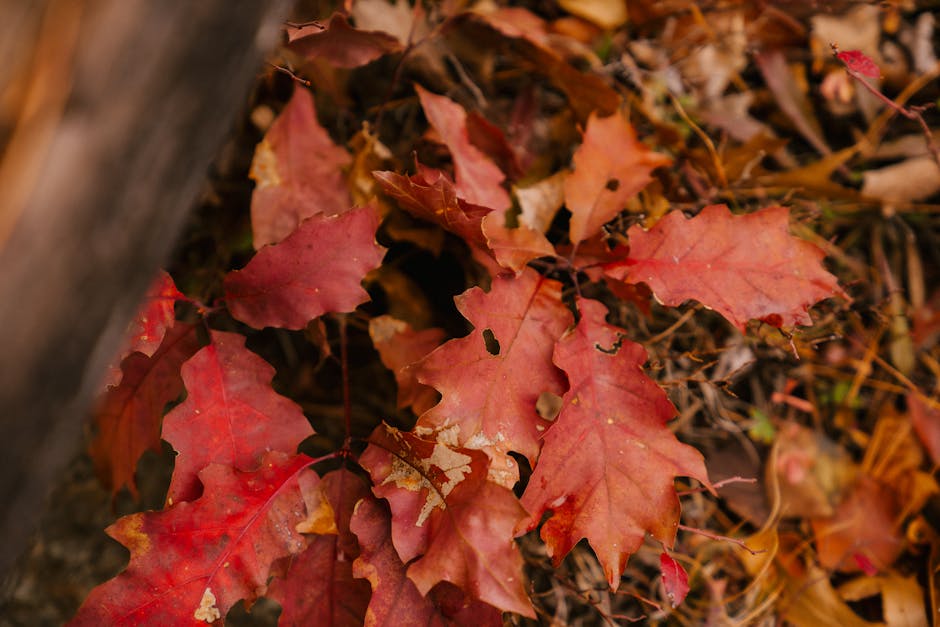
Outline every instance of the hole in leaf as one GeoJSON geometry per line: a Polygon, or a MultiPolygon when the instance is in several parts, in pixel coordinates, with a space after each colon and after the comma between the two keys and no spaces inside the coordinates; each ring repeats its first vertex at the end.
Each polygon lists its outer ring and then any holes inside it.
{"type": "Polygon", "coordinates": [[[500,355],[500,345],[491,329],[488,328],[483,330],[483,337],[486,349],[491,355],[496,356],[500,355]]]}
{"type": "Polygon", "coordinates": [[[610,178],[606,183],[605,188],[610,191],[617,191],[620,185],[620,181],[615,178],[610,178]]]}
{"type": "Polygon", "coordinates": [[[540,417],[549,421],[554,421],[561,409],[562,405],[562,397],[551,392],[542,392],[538,398],[536,404],[536,410],[540,417]]]}

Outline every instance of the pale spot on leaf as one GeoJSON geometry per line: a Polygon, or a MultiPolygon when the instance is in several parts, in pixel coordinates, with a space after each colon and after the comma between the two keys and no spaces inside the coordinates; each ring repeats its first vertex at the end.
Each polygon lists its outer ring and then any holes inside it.
{"type": "Polygon", "coordinates": [[[269,142],[264,140],[257,145],[249,173],[249,177],[255,181],[258,189],[262,189],[281,185],[282,181],[278,171],[278,165],[277,156],[269,142]]]}
{"type": "Polygon", "coordinates": [[[221,612],[216,606],[216,597],[208,586],[205,590],[199,606],[194,613],[194,619],[202,621],[210,624],[221,618],[221,612]]]}

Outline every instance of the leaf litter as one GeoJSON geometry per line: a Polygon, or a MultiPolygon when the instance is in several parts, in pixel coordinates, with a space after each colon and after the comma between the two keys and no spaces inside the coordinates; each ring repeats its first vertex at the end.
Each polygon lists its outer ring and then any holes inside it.
{"type": "MultiPolygon", "coordinates": [[[[363,121],[388,149],[375,211],[385,219],[404,210],[449,232],[446,240],[413,229],[407,239],[379,238],[408,282],[366,278],[373,314],[408,310],[408,301],[439,302],[481,284],[428,320],[402,314],[403,329],[442,329],[454,339],[434,350],[442,336],[432,331],[420,366],[396,365],[401,383],[437,388],[444,401],[423,400],[413,414],[396,397],[393,374],[375,365],[365,317],[350,315],[347,352],[353,356],[354,431],[383,433],[382,416],[401,427],[448,428],[465,383],[444,365],[470,355],[493,370],[512,355],[516,331],[502,329],[501,285],[530,282],[535,269],[559,283],[548,307],[570,307],[579,296],[606,305],[605,311],[573,320],[529,310],[539,332],[563,343],[590,328],[613,324],[648,355],[642,372],[666,392],[678,418],[660,427],[677,445],[700,450],[709,474],[696,467],[679,474],[717,483],[738,477],[756,480],[749,490],[715,496],[680,478],[673,530],[640,535],[628,561],[601,549],[604,543],[572,533],[553,549],[532,533],[519,538],[514,559],[525,563],[529,583],[478,588],[477,574],[453,571],[443,557],[463,530],[482,538],[471,513],[474,497],[502,503],[499,524],[513,530],[525,519],[508,489],[484,478],[498,457],[521,452],[520,475],[532,490],[552,436],[564,430],[576,399],[562,379],[575,371],[540,357],[555,384],[529,392],[533,412],[509,425],[462,430],[452,444],[425,440],[429,453],[409,466],[442,476],[403,488],[438,489],[442,505],[454,501],[444,528],[430,524],[446,510],[428,511],[417,535],[395,535],[401,495],[360,501],[361,515],[350,504],[339,533],[358,537],[364,553],[354,571],[372,581],[376,609],[383,598],[368,566],[400,559],[396,576],[414,584],[424,611],[461,623],[450,600],[456,585],[488,605],[566,624],[617,624],[640,620],[653,624],[924,624],[938,610],[933,558],[940,538],[933,513],[939,366],[937,319],[938,211],[931,129],[936,127],[936,85],[924,79],[936,68],[908,63],[900,52],[922,60],[926,9],[915,2],[787,12],[774,6],[632,3],[566,3],[538,12],[483,3],[467,14],[445,5],[428,8],[382,3],[389,24],[365,20],[370,2],[352,2],[352,18],[309,15],[329,28],[295,40],[276,61],[313,84],[317,107],[283,71],[264,77],[255,107],[304,105],[300,119],[324,152],[317,190],[302,193],[279,161],[277,125],[255,155],[256,194],[278,192],[250,203],[269,234],[254,238],[254,247],[286,239],[305,218],[322,221],[353,208],[345,187],[346,147],[363,121]],[[782,264],[818,291],[751,278],[749,288],[793,298],[768,309],[739,310],[724,292],[714,301],[707,265],[683,272],[707,287],[661,286],[655,274],[633,275],[665,245],[642,249],[653,232],[677,243],[722,202],[731,224],[782,206],[770,230],[780,233],[813,261],[782,264]],[[642,168],[637,183],[605,172],[592,191],[577,185],[583,155],[595,140],[596,123],[614,116],[642,168]],[[507,136],[521,170],[513,173],[493,143],[475,142],[471,117],[478,114],[507,136]],[[561,414],[549,424],[533,408],[546,390],[563,397],[561,414]],[[656,301],[644,308],[614,294],[636,283],[648,283],[656,301]],[[844,64],[897,106],[890,107],[854,78],[833,82],[844,64]],[[542,201],[521,192],[564,172],[542,201]],[[908,136],[921,144],[895,155],[880,149],[908,136]],[[520,240],[519,225],[545,235],[548,246],[520,240]],[[488,353],[481,335],[494,328],[500,354],[488,353]],[[304,196],[283,215],[264,216],[295,195],[304,196]],[[593,194],[593,203],[574,200],[573,188],[593,194]],[[457,478],[446,473],[466,466],[480,469],[457,478]],[[575,250],[546,263],[568,241],[575,250]],[[469,446],[482,433],[484,451],[469,446]],[[852,297],[817,302],[831,293],[852,297]],[[741,539],[750,552],[721,537],[741,539]],[[745,346],[748,360],[731,358],[745,346]],[[568,205],[559,210],[558,185],[568,205]]],[[[349,311],[365,298],[356,284],[336,306],[306,305],[298,314],[242,312],[241,319],[258,328],[252,344],[276,367],[278,389],[313,416],[317,447],[336,437],[337,368],[306,366],[304,331],[261,330],[265,325],[299,329],[323,311],[349,311]]],[[[185,293],[209,302],[225,292],[197,260],[215,207],[206,205],[171,272],[185,293]]],[[[777,260],[758,232],[730,237],[726,254],[711,253],[716,264],[736,254],[759,264],[777,260]]],[[[380,492],[399,487],[386,443],[359,458],[380,492]]],[[[225,231],[213,233],[229,262],[214,262],[219,273],[233,270],[251,255],[251,238],[225,231]]],[[[541,498],[549,522],[570,503],[565,490],[541,498]]],[[[711,230],[670,255],[680,259],[716,237],[711,230]]],[[[505,376],[532,377],[525,367],[513,366],[505,376]]],[[[378,261],[353,269],[358,282],[378,261]]],[[[327,317],[327,342],[339,327],[327,317]]]]}

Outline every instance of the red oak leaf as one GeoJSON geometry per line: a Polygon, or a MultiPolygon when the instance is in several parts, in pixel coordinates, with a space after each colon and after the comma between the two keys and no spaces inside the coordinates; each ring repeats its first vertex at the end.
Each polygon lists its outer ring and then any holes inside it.
{"type": "Polygon", "coordinates": [[[138,495],[135,479],[135,470],[140,457],[147,449],[160,453],[160,427],[166,405],[178,397],[183,390],[180,368],[199,348],[194,326],[181,324],[168,330],[160,347],[151,358],[135,351],[122,362],[123,376],[119,386],[108,389],[94,415],[97,431],[89,449],[99,480],[115,494],[126,484],[135,500],[138,495]]]}
{"type": "Polygon", "coordinates": [[[680,212],[670,212],[648,232],[637,226],[629,228],[630,253],[626,260],[609,264],[606,271],[615,278],[634,283],[645,282],[660,302],[674,307],[691,298],[718,312],[743,331],[748,319],[760,319],[774,326],[812,325],[812,320],[807,311],[812,304],[834,295],[844,295],[835,277],[826,271],[821,263],[825,253],[815,245],[792,236],[788,229],[789,210],[779,206],[769,207],[748,215],[734,216],[724,204],[705,207],[696,218],[686,220],[680,212]]]}
{"type": "Polygon", "coordinates": [[[525,225],[512,229],[505,227],[503,212],[471,204],[459,198],[453,184],[443,172],[419,165],[418,174],[409,177],[390,172],[377,172],[373,173],[386,192],[397,200],[401,207],[416,217],[435,223],[460,237],[470,245],[492,254],[500,265],[518,272],[531,260],[539,257],[554,255],[555,250],[542,233],[525,225]]]}
{"type": "Polygon", "coordinates": [[[673,607],[678,607],[684,600],[689,592],[688,575],[682,566],[674,559],[665,552],[660,554],[660,562],[663,579],[663,584],[667,595],[673,607]]]}
{"type": "Polygon", "coordinates": [[[369,446],[360,458],[360,463],[371,475],[376,496],[388,499],[392,512],[392,536],[394,545],[402,561],[408,563],[407,575],[421,594],[427,594],[439,581],[450,581],[472,597],[499,608],[534,618],[534,613],[524,587],[521,555],[512,539],[514,528],[527,516],[512,491],[487,480],[488,460],[482,452],[453,447],[392,428],[382,424],[372,433],[369,446]]]}
{"type": "Polygon", "coordinates": [[[304,516],[303,502],[297,483],[298,476],[312,460],[302,455],[290,457],[283,453],[271,452],[264,457],[260,469],[246,474],[216,463],[206,468],[198,475],[206,487],[205,495],[196,501],[180,503],[162,512],[138,513],[119,519],[107,532],[131,551],[130,563],[123,573],[93,590],[70,624],[75,626],[126,625],[202,625],[222,619],[233,605],[242,599],[252,602],[266,590],[271,562],[275,560],[302,551],[307,543],[294,527],[304,516]]]}
{"type": "Polygon", "coordinates": [[[165,270],[160,270],[157,278],[148,290],[145,301],[135,318],[129,326],[129,345],[125,354],[136,351],[152,357],[161,344],[167,331],[175,323],[175,313],[174,309],[176,301],[185,297],[177,288],[171,276],[165,270]]]}
{"type": "Polygon", "coordinates": [[[505,218],[502,212],[493,212],[484,217],[482,223],[482,228],[487,240],[487,244],[500,266],[510,269],[517,273],[521,272],[532,259],[555,256],[555,249],[543,233],[533,228],[523,225],[513,228],[504,227],[505,218]]]}
{"type": "Polygon", "coordinates": [[[438,133],[451,153],[454,165],[457,196],[469,203],[501,211],[508,209],[511,204],[509,194],[501,185],[505,177],[501,170],[484,154],[470,142],[467,130],[467,114],[459,104],[445,97],[434,94],[416,84],[415,88],[428,121],[438,133]]]}
{"type": "Polygon", "coordinates": [[[352,206],[350,196],[345,184],[342,170],[352,161],[347,152],[333,143],[328,133],[317,121],[313,98],[309,91],[297,87],[287,105],[256,148],[249,176],[257,183],[251,200],[251,215],[254,247],[258,249],[284,239],[305,219],[318,214],[334,215],[346,212],[352,206]]]}
{"type": "Polygon", "coordinates": [[[349,527],[358,536],[361,554],[353,564],[353,575],[370,580],[373,589],[366,625],[370,627],[386,626],[395,627],[410,625],[440,627],[451,625],[491,625],[495,627],[502,625],[502,613],[492,606],[467,599],[447,582],[438,583],[427,596],[421,594],[416,586],[406,575],[406,568],[391,542],[391,517],[386,506],[376,498],[367,498],[358,503],[349,527]],[[442,595],[444,602],[434,603],[442,595]],[[447,602],[455,598],[458,602],[454,604],[447,602]],[[434,592],[444,592],[440,596],[434,592]]]}
{"type": "Polygon", "coordinates": [[[270,450],[295,451],[302,440],[314,432],[295,402],[277,394],[269,384],[275,373],[274,368],[258,356],[245,348],[245,336],[212,330],[210,344],[202,349],[182,366],[182,377],[188,393],[186,400],[166,415],[162,435],[178,453],[168,493],[168,503],[194,500],[200,493],[197,474],[211,463],[230,465],[242,470],[255,467],[263,453],[270,450]]]}
{"type": "Polygon", "coordinates": [[[486,246],[486,239],[482,231],[481,221],[492,209],[473,205],[457,198],[456,191],[452,183],[442,171],[424,167],[419,164],[418,173],[410,177],[387,171],[373,173],[385,192],[397,200],[400,206],[415,217],[437,224],[446,230],[458,236],[470,245],[475,245],[482,248],[486,246]]]}
{"type": "Polygon", "coordinates": [[[521,275],[512,278],[498,277],[493,280],[491,291],[487,293],[478,287],[470,289],[455,299],[459,310],[476,328],[467,336],[449,341],[428,356],[418,367],[418,380],[436,388],[442,395],[442,401],[419,418],[418,427],[457,432],[453,444],[486,451],[494,457],[497,468],[508,468],[503,486],[511,487],[518,478],[515,474],[515,465],[506,453],[510,450],[519,452],[533,462],[538,455],[541,432],[549,425],[536,413],[536,402],[543,392],[561,393],[565,390],[564,377],[551,361],[552,346],[572,322],[571,314],[561,300],[561,285],[527,268],[521,275]]]}
{"type": "Polygon", "coordinates": [[[256,328],[269,326],[301,330],[313,319],[327,312],[349,312],[370,298],[360,284],[367,272],[379,266],[385,250],[374,241],[379,219],[373,207],[363,207],[335,217],[317,216],[308,219],[281,243],[261,249],[243,269],[229,273],[224,280],[226,305],[233,317],[256,328]]]}
{"type": "Polygon", "coordinates": [[[151,285],[135,318],[129,323],[124,344],[114,364],[110,365],[110,369],[106,376],[105,387],[117,385],[121,380],[121,370],[119,364],[128,356],[137,351],[148,357],[153,356],[160,345],[168,329],[172,327],[175,321],[175,301],[186,298],[176,287],[172,278],[165,270],[160,270],[157,277],[151,285]]]}
{"type": "Polygon", "coordinates": [[[322,59],[334,67],[349,68],[359,67],[390,53],[401,51],[403,47],[396,38],[384,32],[359,30],[350,26],[345,16],[336,12],[324,29],[315,29],[308,35],[292,39],[288,46],[289,49],[308,59],[322,59]]]}
{"type": "Polygon", "coordinates": [[[357,502],[365,498],[373,498],[368,487],[360,477],[345,469],[339,469],[326,474],[321,481],[313,472],[301,474],[299,482],[309,517],[295,528],[304,533],[315,533],[307,549],[299,554],[285,559],[275,570],[283,571],[271,582],[267,596],[277,601],[282,606],[279,625],[321,625],[358,627],[364,623],[370,595],[369,583],[353,576],[353,560],[360,554],[357,540],[350,530],[350,519],[357,502]]]}
{"type": "Polygon", "coordinates": [[[370,336],[383,364],[394,373],[398,387],[398,407],[412,407],[416,414],[422,413],[437,403],[438,395],[434,389],[419,382],[416,373],[415,364],[439,346],[445,335],[443,329],[433,328],[415,331],[407,322],[385,315],[371,319],[369,325],[370,336]]]}
{"type": "Polygon", "coordinates": [[[647,532],[670,547],[676,534],[680,507],[674,484],[675,476],[691,476],[707,484],[707,475],[701,453],[679,442],[665,424],[676,412],[661,388],[641,371],[647,356],[644,348],[623,338],[621,329],[605,323],[606,308],[596,301],[579,300],[582,316],[576,328],[559,341],[555,349],[555,363],[567,373],[570,385],[558,417],[546,433],[542,451],[521,502],[532,515],[529,528],[534,528],[547,510],[553,511],[540,531],[556,566],[581,538],[587,538],[600,561],[612,587],[616,587],[629,556],[639,548],[647,532]]]}
{"type": "Polygon", "coordinates": [[[651,151],[637,139],[635,131],[628,121],[619,113],[602,119],[593,114],[589,118],[581,146],[575,152],[573,158],[574,172],[566,177],[564,183],[565,202],[572,215],[570,223],[570,238],[573,243],[577,243],[597,233],[604,224],[612,219],[624,209],[628,200],[634,196],[651,181],[651,172],[658,167],[668,165],[671,161],[668,157],[651,151]]]}
{"type": "Polygon", "coordinates": [[[881,78],[881,73],[879,67],[872,59],[859,50],[841,51],[836,53],[837,58],[844,63],[848,69],[861,75],[873,78],[881,78]]]}

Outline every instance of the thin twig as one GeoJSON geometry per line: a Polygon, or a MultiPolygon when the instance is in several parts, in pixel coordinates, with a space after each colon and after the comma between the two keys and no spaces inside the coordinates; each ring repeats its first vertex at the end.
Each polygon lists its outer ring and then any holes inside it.
{"type": "Polygon", "coordinates": [[[326,27],[320,22],[316,20],[310,20],[312,21],[300,22],[285,21],[284,24],[289,27],[299,30],[308,26],[313,26],[321,30],[325,30],[326,27]]]}
{"type": "Polygon", "coordinates": [[[347,321],[346,316],[340,315],[338,320],[339,326],[341,371],[343,396],[344,422],[346,437],[344,447],[348,449],[352,439],[352,432],[351,401],[349,379],[348,354],[347,321]]]}
{"type": "Polygon", "coordinates": [[[927,147],[938,167],[940,167],[940,149],[934,140],[933,135],[921,113],[932,105],[926,105],[905,107],[898,104],[889,98],[877,88],[869,83],[862,75],[851,67],[839,57],[839,47],[835,44],[829,43],[834,55],[843,65],[847,73],[851,76],[877,98],[897,113],[912,121],[916,121],[920,126],[925,138],[927,147]]]}
{"type": "MultiPolygon", "coordinates": [[[[757,478],[749,478],[737,476],[733,476],[712,484],[712,487],[717,490],[727,485],[735,483],[748,483],[752,484],[757,482],[757,478]]],[[[687,490],[677,491],[677,495],[681,497],[693,494],[705,492],[707,490],[704,486],[687,490]]]]}
{"type": "Polygon", "coordinates": [[[303,78],[298,75],[289,68],[272,63],[269,63],[270,66],[276,70],[287,75],[297,82],[307,87],[311,87],[312,85],[311,81],[303,78]]]}
{"type": "Polygon", "coordinates": [[[682,530],[701,535],[710,539],[718,541],[726,541],[736,545],[750,553],[752,555],[757,555],[766,551],[766,549],[756,550],[749,548],[743,541],[733,538],[709,532],[702,529],[687,526],[681,524],[677,527],[682,530]]]}

